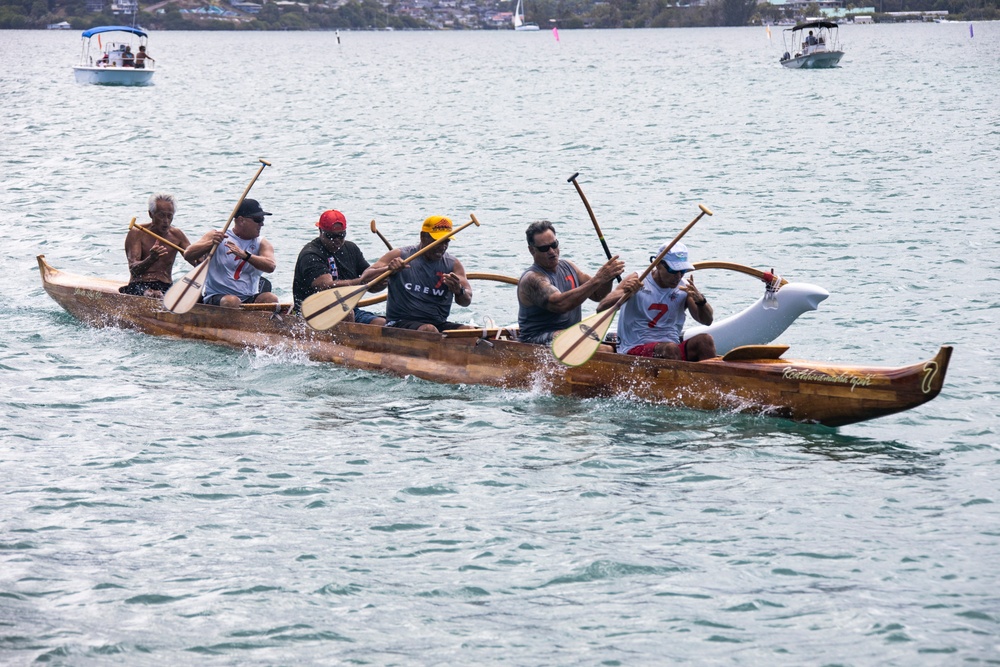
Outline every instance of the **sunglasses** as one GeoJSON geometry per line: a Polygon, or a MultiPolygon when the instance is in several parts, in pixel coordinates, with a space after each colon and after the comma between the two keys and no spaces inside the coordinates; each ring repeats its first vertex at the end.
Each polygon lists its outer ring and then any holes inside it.
{"type": "Polygon", "coordinates": [[[261,226],[263,226],[265,220],[263,216],[242,216],[261,226]]]}
{"type": "Polygon", "coordinates": [[[323,236],[330,240],[342,240],[346,238],[346,232],[332,232],[324,231],[323,236]]]}
{"type": "MultiPolygon", "coordinates": [[[[661,260],[660,264],[664,267],[669,274],[674,275],[682,275],[686,273],[686,270],[672,270],[666,262],[661,260]]],[[[656,257],[651,255],[650,262],[655,261],[656,257]]]]}
{"type": "Polygon", "coordinates": [[[556,240],[551,243],[544,245],[533,245],[532,247],[538,252],[542,253],[547,252],[551,249],[556,249],[560,246],[558,240],[556,240]]]}

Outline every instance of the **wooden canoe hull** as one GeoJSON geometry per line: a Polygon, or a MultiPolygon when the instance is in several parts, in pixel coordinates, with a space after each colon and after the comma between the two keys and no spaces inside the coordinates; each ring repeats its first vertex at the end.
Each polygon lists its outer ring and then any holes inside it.
{"type": "Polygon", "coordinates": [[[598,353],[585,365],[571,369],[555,362],[548,348],[509,341],[464,337],[450,338],[438,334],[341,322],[328,331],[313,331],[300,317],[257,310],[236,310],[198,304],[187,314],[175,314],[164,309],[160,300],[118,294],[120,282],[77,276],[54,269],[41,256],[37,257],[45,291],[68,312],[87,324],[132,329],[150,334],[210,341],[240,348],[279,348],[301,350],[314,360],[451,384],[478,384],[513,389],[534,389],[557,395],[588,397],[624,396],[640,400],[702,410],[718,410],[765,415],[831,426],[844,425],[910,409],[935,398],[942,388],[952,348],[944,345],[933,359],[899,368],[839,365],[778,358],[756,358],[727,361],[719,359],[695,363],[598,353]]]}

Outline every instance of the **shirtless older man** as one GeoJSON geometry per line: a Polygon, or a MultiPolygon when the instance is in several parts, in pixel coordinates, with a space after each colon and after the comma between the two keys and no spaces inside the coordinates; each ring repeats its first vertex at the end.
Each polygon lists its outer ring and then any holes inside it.
{"type": "MultiPolygon", "coordinates": [[[[138,228],[133,228],[128,233],[125,240],[125,250],[129,266],[130,276],[130,283],[118,290],[124,294],[160,298],[172,286],[172,270],[178,251],[138,228]]],[[[176,204],[174,196],[164,193],[155,193],[148,199],[148,211],[151,221],[139,226],[185,250],[190,244],[184,233],[172,225],[176,204]]]]}

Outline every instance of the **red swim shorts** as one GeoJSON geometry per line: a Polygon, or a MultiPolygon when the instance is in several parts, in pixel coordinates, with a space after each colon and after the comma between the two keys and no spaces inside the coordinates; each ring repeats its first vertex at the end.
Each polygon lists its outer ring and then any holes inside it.
{"type": "MultiPolygon", "coordinates": [[[[646,343],[634,347],[628,350],[626,354],[635,356],[650,357],[654,357],[654,350],[657,343],[646,343]]],[[[686,341],[683,341],[679,344],[681,360],[687,360],[686,351],[686,341]]]]}

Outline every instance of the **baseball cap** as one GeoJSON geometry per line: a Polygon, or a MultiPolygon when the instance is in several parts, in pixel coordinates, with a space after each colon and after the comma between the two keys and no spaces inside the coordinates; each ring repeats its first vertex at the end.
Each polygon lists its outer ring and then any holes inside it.
{"type": "Polygon", "coordinates": [[[453,227],[452,222],[449,218],[442,216],[431,216],[424,221],[422,226],[421,231],[429,234],[433,239],[437,240],[445,236],[452,231],[453,227]]]}
{"type": "Polygon", "coordinates": [[[320,230],[335,232],[346,231],[346,218],[342,213],[336,210],[326,210],[320,217],[316,225],[320,230]]]}
{"type": "MultiPolygon", "coordinates": [[[[668,267],[674,271],[694,271],[696,267],[688,260],[688,251],[686,247],[683,243],[677,242],[664,257],[662,261],[666,262],[668,267]]],[[[666,248],[665,244],[660,246],[657,255],[662,252],[666,248]]]]}
{"type": "Polygon", "coordinates": [[[263,211],[258,201],[254,199],[244,199],[237,210],[236,217],[251,217],[263,215],[268,216],[273,214],[263,211]]]}

